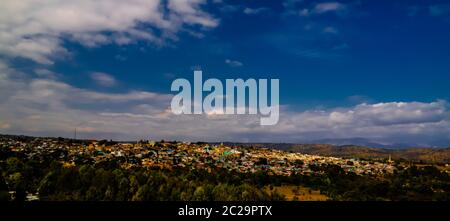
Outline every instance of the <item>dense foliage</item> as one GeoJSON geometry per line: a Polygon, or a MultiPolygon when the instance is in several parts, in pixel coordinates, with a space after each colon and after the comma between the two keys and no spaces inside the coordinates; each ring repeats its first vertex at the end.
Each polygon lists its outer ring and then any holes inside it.
{"type": "Polygon", "coordinates": [[[313,167],[314,170],[323,171],[323,175],[308,176],[296,175],[290,177],[269,175],[265,172],[246,174],[215,168],[210,172],[203,170],[191,170],[180,168],[169,170],[139,168],[131,169],[122,169],[114,162],[98,165],[85,164],[73,167],[66,167],[57,161],[51,160],[42,161],[26,160],[16,157],[9,157],[2,160],[0,164],[0,199],[9,200],[9,191],[15,191],[15,200],[25,200],[27,193],[34,193],[39,192],[40,200],[49,200],[130,201],[154,200],[185,201],[215,200],[222,201],[234,201],[249,200],[253,201],[268,200],[284,200],[283,196],[277,193],[267,193],[262,187],[271,185],[276,186],[285,184],[305,186],[320,190],[335,200],[450,200],[450,176],[434,167],[430,166],[418,168],[399,169],[396,173],[382,177],[360,176],[350,173],[346,173],[337,165],[324,165],[313,167]]]}
{"type": "Polygon", "coordinates": [[[16,191],[16,200],[24,200],[26,192],[38,192],[42,200],[57,200],[120,201],[134,201],[153,200],[162,201],[166,200],[173,201],[202,201],[206,200],[231,201],[238,201],[283,200],[282,196],[276,193],[269,194],[253,184],[244,182],[238,174],[229,174],[225,171],[218,170],[212,173],[202,170],[191,170],[179,169],[171,170],[149,169],[140,168],[125,170],[110,164],[93,166],[85,165],[74,167],[65,167],[56,161],[51,163],[38,163],[34,161],[22,162],[19,158],[11,157],[2,163],[1,168],[0,186],[2,199],[7,199],[7,190],[16,191]]]}

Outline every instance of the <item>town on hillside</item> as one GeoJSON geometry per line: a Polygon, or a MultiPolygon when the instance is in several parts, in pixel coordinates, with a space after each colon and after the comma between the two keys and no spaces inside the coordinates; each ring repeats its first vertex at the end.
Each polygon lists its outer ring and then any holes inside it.
{"type": "Polygon", "coordinates": [[[0,200],[13,200],[28,201],[39,200],[138,201],[156,200],[191,201],[208,201],[212,200],[225,201],[298,200],[302,201],[331,200],[383,200],[448,200],[450,196],[450,165],[426,165],[388,159],[370,159],[337,157],[286,151],[260,146],[197,142],[157,141],[142,140],[135,142],[121,142],[102,140],[82,140],[61,138],[0,135],[0,200]]]}
{"type": "Polygon", "coordinates": [[[40,160],[46,157],[56,157],[64,166],[69,167],[85,163],[99,164],[113,160],[120,162],[121,167],[127,169],[135,167],[146,167],[151,168],[156,167],[168,169],[178,167],[193,169],[202,169],[210,171],[213,166],[243,173],[255,173],[259,171],[266,171],[270,174],[288,176],[293,174],[314,175],[322,171],[313,170],[315,166],[326,164],[338,165],[346,172],[352,172],[358,175],[380,175],[394,172],[395,166],[390,162],[378,162],[303,154],[265,148],[258,148],[231,146],[227,146],[223,144],[193,143],[189,142],[143,141],[131,143],[116,142],[103,140],[99,141],[85,141],[57,138],[22,138],[13,136],[9,137],[5,136],[0,138],[1,152],[9,151],[29,159],[40,160]]]}

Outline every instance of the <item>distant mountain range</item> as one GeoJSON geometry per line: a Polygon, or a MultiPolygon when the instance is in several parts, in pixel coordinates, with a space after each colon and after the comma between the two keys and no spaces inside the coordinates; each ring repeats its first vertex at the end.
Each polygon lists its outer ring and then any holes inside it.
{"type": "Polygon", "coordinates": [[[401,149],[419,147],[431,147],[429,146],[424,146],[419,144],[411,143],[396,143],[384,144],[364,138],[345,138],[341,139],[326,139],[314,140],[307,143],[325,144],[329,144],[341,146],[346,145],[353,145],[369,147],[377,148],[396,149],[401,149]]]}
{"type": "MultiPolygon", "coordinates": [[[[364,138],[342,138],[340,139],[322,139],[310,140],[296,143],[299,144],[327,144],[337,146],[358,146],[374,148],[391,149],[396,150],[400,149],[421,148],[447,148],[444,146],[433,146],[414,143],[382,143],[364,138]]],[[[276,144],[282,146],[287,145],[291,145],[294,143],[287,143],[285,144],[276,144]]],[[[227,143],[233,143],[232,141],[227,143]]]]}

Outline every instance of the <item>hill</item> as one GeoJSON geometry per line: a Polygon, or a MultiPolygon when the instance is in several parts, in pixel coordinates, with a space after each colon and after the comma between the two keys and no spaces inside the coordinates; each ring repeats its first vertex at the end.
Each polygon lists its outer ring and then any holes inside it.
{"type": "Polygon", "coordinates": [[[330,156],[348,158],[380,159],[387,159],[391,156],[393,160],[411,161],[429,163],[450,163],[450,148],[405,148],[397,149],[377,148],[355,145],[341,145],[343,146],[328,144],[293,144],[283,143],[279,144],[275,143],[226,143],[229,145],[240,145],[249,147],[277,149],[307,154],[326,156],[330,156]]]}

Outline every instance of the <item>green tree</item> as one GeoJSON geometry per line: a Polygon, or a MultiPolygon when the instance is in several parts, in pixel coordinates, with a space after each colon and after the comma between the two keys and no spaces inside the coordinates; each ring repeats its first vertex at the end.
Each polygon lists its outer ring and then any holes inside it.
{"type": "Polygon", "coordinates": [[[24,166],[23,162],[18,158],[16,157],[11,157],[7,159],[6,164],[6,173],[8,174],[12,174],[18,172],[22,172],[22,170],[24,166]]]}
{"type": "Polygon", "coordinates": [[[205,187],[200,186],[199,187],[198,186],[194,192],[193,197],[194,202],[195,201],[204,201],[208,200],[208,197],[206,192],[204,188],[205,187]]]}
{"type": "Polygon", "coordinates": [[[10,174],[8,178],[8,183],[11,189],[15,191],[15,200],[18,201],[24,201],[26,197],[26,190],[25,185],[26,187],[25,181],[21,173],[19,172],[15,172],[17,173],[10,174]]]}
{"type": "Polygon", "coordinates": [[[10,199],[10,197],[8,191],[8,187],[6,183],[6,181],[0,172],[0,201],[9,201],[10,199]]]}

